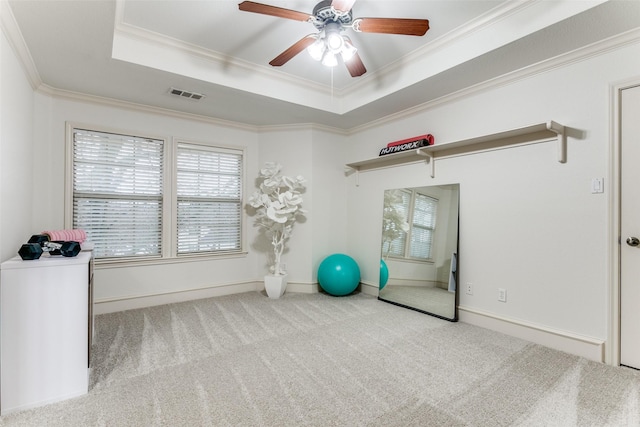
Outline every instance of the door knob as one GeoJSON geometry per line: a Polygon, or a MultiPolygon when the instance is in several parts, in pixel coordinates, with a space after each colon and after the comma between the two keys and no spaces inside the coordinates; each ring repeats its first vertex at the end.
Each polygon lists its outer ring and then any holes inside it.
{"type": "Polygon", "coordinates": [[[640,240],[636,237],[629,237],[626,239],[626,243],[630,246],[636,247],[640,245],[640,240]]]}

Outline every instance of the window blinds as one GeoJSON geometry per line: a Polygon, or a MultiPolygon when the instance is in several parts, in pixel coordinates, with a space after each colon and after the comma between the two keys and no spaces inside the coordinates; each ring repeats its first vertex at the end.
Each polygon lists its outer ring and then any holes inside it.
{"type": "Polygon", "coordinates": [[[438,200],[422,194],[416,193],[414,202],[413,217],[411,231],[410,256],[413,258],[430,259],[432,250],[435,226],[437,206],[438,200]]]}
{"type": "Polygon", "coordinates": [[[73,130],[73,227],[83,229],[87,232],[88,239],[95,243],[94,253],[97,258],[147,256],[159,256],[161,252],[161,242],[163,189],[163,140],[158,140],[79,129],[73,130]]]}
{"type": "Polygon", "coordinates": [[[386,254],[397,257],[425,259],[430,259],[432,254],[433,242],[435,231],[438,200],[434,198],[413,191],[403,190],[399,193],[402,201],[395,206],[396,211],[405,218],[410,227],[408,233],[403,233],[391,242],[387,243],[387,247],[383,247],[383,254],[386,254]]]}
{"type": "Polygon", "coordinates": [[[236,251],[241,249],[241,241],[242,151],[226,150],[178,142],[177,151],[177,254],[186,254],[204,252],[236,251]]]}

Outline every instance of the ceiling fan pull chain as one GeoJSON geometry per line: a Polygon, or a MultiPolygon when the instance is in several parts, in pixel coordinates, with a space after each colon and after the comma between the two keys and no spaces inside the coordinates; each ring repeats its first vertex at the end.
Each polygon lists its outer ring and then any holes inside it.
{"type": "Polygon", "coordinates": [[[333,104],[333,97],[334,87],[333,89],[334,83],[334,67],[330,67],[331,79],[331,100],[333,104]]]}

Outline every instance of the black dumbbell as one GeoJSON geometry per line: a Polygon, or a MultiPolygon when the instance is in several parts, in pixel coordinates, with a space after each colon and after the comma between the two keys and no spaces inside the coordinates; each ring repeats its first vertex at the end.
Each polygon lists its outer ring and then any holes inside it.
{"type": "Polygon", "coordinates": [[[40,234],[42,235],[32,235],[27,244],[22,245],[18,253],[23,260],[32,260],[40,258],[43,252],[48,252],[52,255],[61,255],[67,257],[75,257],[80,253],[81,249],[80,244],[75,241],[49,241],[48,236],[40,234]]]}
{"type": "Polygon", "coordinates": [[[77,256],[81,252],[81,248],[79,243],[75,241],[50,241],[44,243],[43,250],[48,252],[52,255],[61,255],[65,257],[73,257],[77,256]]]}
{"type": "Polygon", "coordinates": [[[18,252],[18,253],[23,260],[34,260],[39,259],[43,252],[42,246],[36,243],[28,243],[22,245],[18,252]]]}

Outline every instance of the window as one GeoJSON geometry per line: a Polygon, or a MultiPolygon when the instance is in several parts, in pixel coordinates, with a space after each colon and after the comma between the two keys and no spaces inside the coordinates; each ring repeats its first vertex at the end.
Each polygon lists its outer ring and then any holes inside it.
{"type": "Polygon", "coordinates": [[[393,198],[385,201],[385,214],[390,219],[384,227],[399,230],[389,234],[394,238],[383,241],[383,254],[394,257],[418,259],[423,260],[431,259],[434,240],[438,199],[419,193],[414,190],[399,190],[384,197],[393,198]],[[401,221],[406,224],[406,228],[396,224],[401,221]]]}
{"type": "Polygon", "coordinates": [[[436,214],[438,201],[431,197],[413,192],[413,209],[410,211],[413,213],[410,231],[410,239],[409,252],[411,258],[427,259],[431,258],[435,229],[436,214]]]}
{"type": "Polygon", "coordinates": [[[86,230],[89,240],[95,244],[94,253],[97,259],[145,259],[241,251],[243,159],[243,151],[176,141],[174,151],[165,140],[83,129],[72,128],[72,227],[86,230]],[[175,177],[173,182],[165,182],[171,177],[175,177]]]}
{"type": "Polygon", "coordinates": [[[242,156],[238,152],[214,150],[179,142],[177,150],[177,254],[195,253],[206,251],[227,251],[240,250],[241,240],[241,198],[242,156]]]}
{"type": "Polygon", "coordinates": [[[164,141],[78,129],[74,129],[73,136],[73,227],[83,229],[87,232],[88,238],[95,244],[94,255],[98,258],[142,256],[159,256],[162,250],[161,233],[163,196],[162,192],[163,148],[164,141]]]}

